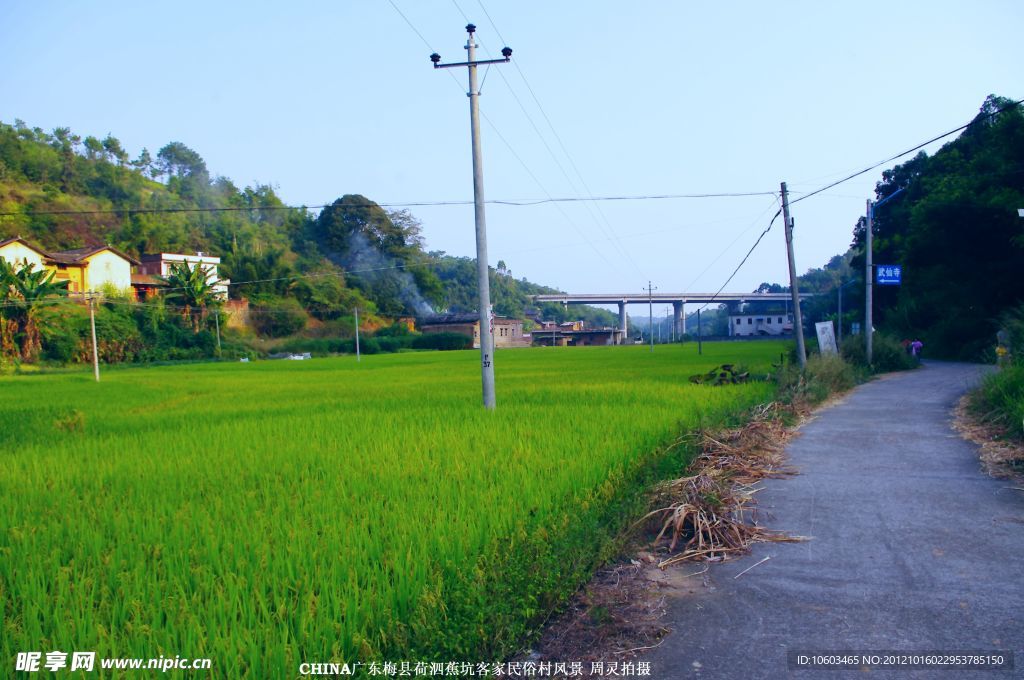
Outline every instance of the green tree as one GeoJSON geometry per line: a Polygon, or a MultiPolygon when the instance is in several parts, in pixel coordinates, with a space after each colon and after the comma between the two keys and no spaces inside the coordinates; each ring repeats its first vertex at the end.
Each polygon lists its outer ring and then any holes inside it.
{"type": "Polygon", "coordinates": [[[140,153],[138,158],[130,163],[131,167],[137,170],[144,175],[152,174],[153,170],[153,159],[148,149],[144,147],[140,153]]]}
{"type": "Polygon", "coordinates": [[[407,211],[388,212],[374,202],[361,195],[345,195],[323,210],[314,222],[312,232],[315,243],[328,258],[346,270],[350,284],[376,303],[381,313],[387,315],[413,314],[418,315],[430,314],[433,306],[443,299],[444,292],[440,281],[429,267],[430,261],[422,249],[421,224],[407,211]]]}
{"type": "Polygon", "coordinates": [[[209,174],[205,162],[199,154],[180,142],[171,142],[160,149],[157,155],[159,166],[164,174],[181,177],[198,177],[208,182],[209,174]]]}
{"type": "MultiPolygon", "coordinates": [[[[875,211],[873,221],[874,263],[903,265],[903,285],[875,287],[876,325],[900,335],[919,335],[934,355],[974,360],[994,344],[994,335],[1000,314],[1024,299],[1024,278],[1020,274],[1024,260],[1024,223],[1015,212],[1024,204],[1024,112],[1005,98],[989,96],[971,126],[929,158],[924,153],[885,172],[875,191],[879,201],[902,189],[905,193],[875,211]]],[[[851,266],[857,271],[863,271],[864,222],[860,219],[855,230],[854,247],[859,251],[851,266]]]]}
{"type": "Polygon", "coordinates": [[[101,142],[105,154],[117,161],[119,166],[123,167],[128,159],[128,154],[123,148],[119,140],[109,133],[101,142]]]}
{"type": "Polygon", "coordinates": [[[97,160],[104,152],[104,148],[102,142],[96,137],[91,135],[84,138],[84,145],[86,153],[86,157],[90,160],[97,160]]]}

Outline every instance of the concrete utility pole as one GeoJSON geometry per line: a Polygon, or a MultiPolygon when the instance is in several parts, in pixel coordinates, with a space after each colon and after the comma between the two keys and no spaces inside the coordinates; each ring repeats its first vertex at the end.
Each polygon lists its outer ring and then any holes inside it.
{"type": "Polygon", "coordinates": [[[100,382],[98,355],[97,339],[95,323],[95,293],[90,291],[87,295],[89,303],[93,362],[95,381],[100,382]]]}
{"type": "Polygon", "coordinates": [[[798,358],[802,369],[806,368],[806,351],[803,330],[802,319],[794,255],[793,240],[793,221],[790,216],[787,186],[785,182],[781,182],[781,189],[785,232],[792,299],[794,306],[794,326],[797,342],[798,358]]]}
{"type": "Polygon", "coordinates": [[[697,313],[698,337],[698,354],[702,356],[702,337],[701,314],[701,310],[702,309],[698,308],[697,313]]]}
{"type": "Polygon", "coordinates": [[[215,307],[215,323],[217,338],[217,349],[218,357],[220,357],[222,353],[221,335],[220,331],[219,320],[219,316],[220,312],[219,307],[215,307]]]}
{"type": "Polygon", "coordinates": [[[865,314],[866,334],[866,358],[869,366],[872,362],[873,354],[873,246],[873,214],[875,209],[905,192],[907,188],[901,188],[874,204],[869,198],[866,202],[865,266],[866,270],[865,314]]]}
{"type": "Polygon", "coordinates": [[[652,287],[650,280],[647,288],[646,288],[649,298],[649,325],[650,347],[652,353],[654,350],[654,338],[653,315],[653,300],[652,296],[653,290],[657,289],[656,287],[652,287]]]}
{"type": "Polygon", "coordinates": [[[842,289],[845,284],[840,284],[838,291],[838,301],[837,324],[837,341],[840,347],[842,343],[842,289]]]}
{"type": "Polygon", "coordinates": [[[468,23],[466,30],[469,35],[466,46],[468,61],[459,63],[440,64],[441,56],[436,53],[429,56],[435,68],[468,67],[471,131],[478,281],[480,342],[483,403],[488,410],[495,410],[496,404],[493,359],[494,354],[489,289],[489,269],[487,255],[486,228],[482,160],[479,125],[479,90],[477,84],[477,65],[509,62],[512,50],[506,46],[502,50],[503,59],[484,60],[476,61],[474,35],[476,26],[468,23]]]}
{"type": "Polygon", "coordinates": [[[872,237],[873,207],[870,198],[866,202],[865,264],[865,337],[866,359],[869,367],[872,363],[873,351],[873,248],[872,237]]]}
{"type": "Polygon", "coordinates": [[[357,358],[357,362],[361,362],[360,347],[359,332],[359,328],[358,307],[354,307],[354,312],[355,340],[355,347],[357,358]]]}

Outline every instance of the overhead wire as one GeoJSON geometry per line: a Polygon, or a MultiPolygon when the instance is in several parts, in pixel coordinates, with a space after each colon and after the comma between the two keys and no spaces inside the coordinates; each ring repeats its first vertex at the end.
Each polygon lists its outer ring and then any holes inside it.
{"type": "MultiPolygon", "coordinates": [[[[594,195],[579,169],[574,159],[551,120],[518,61],[513,61],[512,64],[520,76],[526,88],[548,126],[551,132],[590,199],[594,200],[594,195]]],[[[620,238],[611,222],[598,203],[594,202],[593,206],[600,218],[600,222],[595,218],[597,223],[603,222],[612,237],[612,241],[618,250],[622,253],[638,272],[643,273],[631,255],[619,242],[620,238]]],[[[507,44],[498,26],[489,13],[482,0],[477,0],[478,4],[502,43],[507,44]]],[[[525,108],[509,82],[502,73],[502,78],[525,113],[525,108]]],[[[574,190],[580,193],[573,184],[571,180],[556,160],[559,167],[574,190]]],[[[535,129],[553,157],[555,156],[548,146],[546,141],[534,124],[535,129]]],[[[527,114],[528,119],[533,126],[532,118],[527,114]]],[[[591,204],[585,204],[589,212],[591,204]]]]}
{"type": "Polygon", "coordinates": [[[704,275],[715,264],[744,236],[761,221],[765,214],[774,206],[778,203],[778,198],[776,195],[773,199],[750,225],[736,236],[724,249],[686,286],[686,290],[692,288],[704,275]]]}
{"type": "MultiPolygon", "coordinates": [[[[138,207],[84,210],[48,210],[0,211],[0,217],[78,215],[113,215],[199,213],[261,212],[265,211],[320,210],[333,207],[333,203],[314,205],[247,206],[159,208],[138,207]]],[[[549,196],[542,198],[516,199],[486,199],[485,204],[518,207],[529,207],[546,204],[595,201],[610,202],[750,197],[759,196],[774,196],[777,192],[760,191],[756,192],[736,192],[601,196],[597,197],[549,196]]],[[[366,206],[376,205],[385,208],[436,207],[465,206],[474,204],[473,200],[448,200],[444,201],[405,201],[367,202],[366,206]]]]}
{"type": "MultiPolygon", "coordinates": [[[[619,237],[607,217],[595,202],[593,209],[570,176],[529,112],[511,83],[500,69],[499,74],[527,121],[573,191],[580,195],[588,214],[600,231],[609,237],[608,241],[618,253],[628,261],[638,273],[643,276],[643,272],[632,256],[622,245],[619,237]]],[[[563,153],[592,200],[593,196],[582,177],[572,158],[532,89],[518,61],[512,62],[530,93],[534,101],[559,144],[563,153]]],[[[481,1],[477,1],[498,37],[503,43],[507,44],[497,25],[481,1]]],[[[457,2],[453,2],[465,19],[466,17],[457,2]]]]}
{"type": "Polygon", "coordinates": [[[741,261],[722,285],[716,292],[709,301],[704,304],[700,309],[706,309],[718,296],[735,276],[746,262],[765,236],[769,233],[775,221],[782,212],[781,207],[775,214],[768,226],[758,237],[753,245],[741,261]]]}
{"type": "MultiPolygon", "coordinates": [[[[505,137],[486,113],[481,112],[481,116],[524,169],[550,201],[555,203],[564,220],[578,232],[582,238],[587,239],[586,235],[561,207],[552,199],[554,198],[544,185],[505,137]]],[[[611,266],[617,268],[616,264],[610,260],[592,243],[587,242],[598,256],[611,266]]],[[[453,4],[457,10],[467,22],[467,24],[471,23],[463,10],[456,0],[452,0],[453,4]]],[[[430,47],[422,34],[416,31],[423,41],[430,47]]],[[[388,1],[394,6],[393,0],[388,1]]],[[[449,70],[449,75],[455,76],[449,70]]],[[[403,16],[408,23],[408,18],[403,16]]],[[[431,48],[432,52],[437,52],[431,48]]],[[[478,86],[478,94],[480,89],[478,86]]]]}
{"type": "MultiPolygon", "coordinates": [[[[943,133],[892,156],[826,185],[818,189],[805,194],[790,201],[791,204],[804,200],[848,181],[877,168],[923,148],[928,145],[966,129],[980,121],[976,116],[971,121],[952,130],[943,133]]],[[[981,120],[991,118],[1005,111],[1020,105],[1024,100],[1018,100],[1007,105],[982,117],[981,120]]]]}
{"type": "MultiPolygon", "coordinates": [[[[802,195],[789,201],[790,205],[822,193],[832,188],[863,174],[916,151],[934,142],[966,129],[980,120],[989,119],[1005,111],[1020,105],[1024,100],[1019,100],[1006,105],[980,118],[976,117],[967,123],[947,132],[943,133],[879,162],[820,188],[802,195]]],[[[700,309],[706,308],[734,277],[746,262],[765,236],[771,229],[775,221],[782,212],[781,207],[767,227],[761,234],[733,272],[708,303],[700,309]]]]}

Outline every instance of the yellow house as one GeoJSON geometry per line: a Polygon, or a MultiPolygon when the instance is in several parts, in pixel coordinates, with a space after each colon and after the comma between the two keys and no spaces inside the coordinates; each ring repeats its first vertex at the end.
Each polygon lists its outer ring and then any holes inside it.
{"type": "Polygon", "coordinates": [[[56,280],[69,282],[69,292],[73,294],[89,291],[98,292],[110,287],[129,294],[133,291],[131,277],[132,265],[138,266],[139,262],[126,254],[110,246],[97,246],[64,251],[49,253],[50,262],[46,263],[48,269],[56,272],[56,280]]]}
{"type": "Polygon", "coordinates": [[[98,292],[110,287],[132,294],[131,269],[140,262],[111,246],[97,246],[50,253],[42,250],[20,237],[14,237],[0,241],[0,257],[15,266],[30,263],[41,269],[55,272],[55,280],[69,282],[68,290],[72,295],[92,291],[98,292]]]}

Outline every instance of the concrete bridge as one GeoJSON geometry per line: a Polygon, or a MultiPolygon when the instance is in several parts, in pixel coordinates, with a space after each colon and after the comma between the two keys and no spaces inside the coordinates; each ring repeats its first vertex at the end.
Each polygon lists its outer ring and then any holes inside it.
{"type": "MultiPolygon", "coordinates": [[[[673,304],[673,324],[677,337],[686,333],[685,304],[768,302],[792,302],[792,293],[745,293],[741,294],[727,293],[654,293],[649,295],[643,292],[634,294],[630,293],[594,294],[547,294],[531,296],[536,303],[586,304],[591,305],[618,305],[620,325],[624,338],[627,330],[626,304],[673,304]]],[[[800,294],[801,300],[811,297],[811,294],[800,294]]]]}

